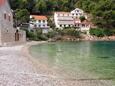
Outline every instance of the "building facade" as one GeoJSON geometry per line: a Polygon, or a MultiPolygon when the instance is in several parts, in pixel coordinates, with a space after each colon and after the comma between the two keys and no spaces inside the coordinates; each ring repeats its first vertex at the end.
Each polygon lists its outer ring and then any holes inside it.
{"type": "Polygon", "coordinates": [[[43,33],[47,33],[49,28],[50,28],[48,25],[48,20],[46,16],[36,15],[30,15],[30,23],[29,27],[30,29],[37,28],[42,29],[42,31],[43,33]]]}
{"type": "Polygon", "coordinates": [[[78,8],[76,8],[76,9],[70,12],[55,12],[54,15],[54,20],[56,28],[62,29],[68,27],[73,27],[82,31],[89,31],[90,27],[90,24],[88,20],[87,22],[87,19],[85,15],[84,14],[83,10],[82,10],[78,8]],[[82,21],[80,20],[80,16],[85,16],[86,20],[82,21]]]}
{"type": "Polygon", "coordinates": [[[17,41],[25,41],[25,36],[24,32],[20,31],[18,31],[14,28],[13,27],[13,17],[12,10],[10,8],[8,0],[0,0],[0,46],[5,45],[12,44],[10,43],[15,43],[17,41]]]}
{"type": "Polygon", "coordinates": [[[74,22],[74,27],[78,29],[83,32],[87,32],[85,33],[89,34],[89,31],[91,27],[90,24],[91,23],[87,20],[82,21],[78,18],[79,19],[75,19],[74,22]]]}
{"type": "Polygon", "coordinates": [[[72,16],[76,17],[80,18],[79,17],[84,15],[84,11],[78,8],[77,8],[69,13],[73,14],[72,15],[72,16]]]}
{"type": "Polygon", "coordinates": [[[74,25],[74,20],[72,14],[68,12],[55,12],[54,15],[54,20],[56,28],[60,28],[69,27],[73,27],[74,25]]]}

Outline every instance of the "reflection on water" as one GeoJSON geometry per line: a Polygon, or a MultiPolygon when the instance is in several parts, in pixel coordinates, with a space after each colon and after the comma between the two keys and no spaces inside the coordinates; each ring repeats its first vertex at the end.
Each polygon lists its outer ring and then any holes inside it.
{"type": "Polygon", "coordinates": [[[111,41],[102,41],[98,42],[60,42],[52,43],[37,45],[31,47],[31,54],[36,57],[42,61],[46,61],[49,65],[50,67],[55,68],[63,75],[64,74],[66,74],[72,77],[77,78],[83,78],[100,79],[115,79],[115,42],[111,41]]]}

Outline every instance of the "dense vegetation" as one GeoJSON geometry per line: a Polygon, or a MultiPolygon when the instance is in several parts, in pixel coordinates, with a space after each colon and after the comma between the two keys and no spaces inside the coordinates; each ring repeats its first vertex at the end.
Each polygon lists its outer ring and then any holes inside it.
{"type": "Polygon", "coordinates": [[[26,9],[31,13],[44,14],[48,13],[47,14],[52,12],[55,11],[59,11],[60,10],[65,11],[69,11],[75,8],[74,5],[76,2],[77,4],[77,0],[10,0],[11,6],[13,10],[16,10],[17,8],[20,9],[26,9]]]}
{"type": "Polygon", "coordinates": [[[80,7],[81,8],[88,13],[92,14],[93,18],[92,17],[92,22],[97,25],[97,26],[102,28],[106,28],[110,29],[111,28],[115,28],[115,3],[114,5],[115,1],[115,0],[78,0],[78,3],[77,1],[76,6],[80,7]]]}
{"type": "Polygon", "coordinates": [[[26,30],[27,38],[30,40],[40,41],[41,40],[48,40],[49,39],[60,40],[65,36],[72,37],[73,39],[73,37],[77,39],[80,38],[81,38],[81,33],[73,28],[71,28],[60,30],[58,29],[52,30],[47,33],[42,33],[42,30],[39,28],[34,28],[34,30],[32,31],[27,31],[29,30],[25,29],[26,30]]]}
{"type": "Polygon", "coordinates": [[[115,34],[115,30],[113,29],[107,29],[97,28],[93,28],[91,29],[90,30],[90,34],[98,37],[109,36],[111,36],[115,34]]]}
{"type": "MultiPolygon", "coordinates": [[[[115,0],[10,0],[11,6],[13,10],[26,9],[29,13],[34,14],[46,14],[44,15],[48,14],[50,15],[55,11],[68,11],[72,10],[77,7],[81,8],[86,12],[92,14],[92,22],[96,25],[101,28],[109,28],[107,29],[114,28],[115,26],[115,0]]],[[[20,11],[20,12],[24,12],[25,13],[24,11],[20,11]]],[[[17,12],[20,14],[22,13],[17,12]]]]}

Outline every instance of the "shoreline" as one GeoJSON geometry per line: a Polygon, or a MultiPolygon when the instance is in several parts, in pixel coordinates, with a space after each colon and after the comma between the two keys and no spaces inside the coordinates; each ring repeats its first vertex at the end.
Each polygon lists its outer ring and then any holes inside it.
{"type": "MultiPolygon", "coordinates": [[[[36,41],[33,41],[26,44],[21,50],[21,52],[23,52],[23,54],[24,56],[27,57],[28,60],[32,61],[32,63],[34,67],[37,68],[37,70],[39,70],[42,71],[44,74],[42,74],[43,77],[48,77],[48,78],[51,78],[57,81],[58,80],[60,84],[60,82],[63,83],[63,82],[66,83],[66,85],[56,85],[56,86],[70,86],[70,84],[68,82],[72,82],[73,83],[76,84],[76,85],[72,85],[72,86],[82,86],[82,85],[77,85],[79,83],[79,84],[87,83],[84,85],[83,86],[89,86],[89,85],[85,85],[88,84],[88,83],[91,84],[91,82],[98,83],[99,84],[99,83],[102,83],[105,84],[105,83],[107,84],[108,81],[110,84],[111,80],[97,80],[97,79],[90,80],[90,79],[74,79],[74,78],[61,77],[59,75],[57,75],[56,71],[51,68],[48,67],[47,64],[40,62],[40,60],[38,59],[36,60],[36,58],[35,58],[30,54],[29,48],[30,48],[32,45],[38,45],[38,44],[48,43],[47,41],[38,41],[37,43],[36,41]],[[88,82],[88,81],[90,81],[88,82]],[[86,81],[86,82],[85,81],[86,81]],[[67,83],[68,83],[68,84],[67,83]],[[69,84],[69,85],[68,85],[69,84]]],[[[39,71],[37,72],[39,74],[39,71]]],[[[102,86],[104,86],[103,84],[102,86]]],[[[107,86],[109,86],[108,84],[107,86]]],[[[101,85],[98,85],[101,86],[101,85]]],[[[47,86],[47,85],[46,85],[47,86]]]]}
{"type": "Polygon", "coordinates": [[[23,55],[28,58],[28,60],[32,61],[33,65],[37,68],[41,68],[39,69],[44,72],[47,71],[47,74],[45,74],[53,78],[55,77],[55,76],[54,72],[49,68],[48,69],[47,65],[41,62],[39,62],[41,61],[37,59],[36,61],[36,58],[31,55],[30,52],[29,48],[33,45],[44,44],[42,43],[47,43],[47,41],[41,41],[35,42],[37,41],[33,41],[31,42],[30,42],[23,47],[21,52],[22,52],[23,55]]]}
{"type": "Polygon", "coordinates": [[[61,42],[66,41],[64,42],[68,41],[72,42],[76,41],[74,42],[79,41],[115,41],[115,36],[110,36],[98,37],[89,35],[85,35],[85,36],[80,37],[82,38],[77,38],[73,36],[64,36],[57,38],[59,37],[47,40],[50,42],[52,42],[63,41],[61,42]]]}

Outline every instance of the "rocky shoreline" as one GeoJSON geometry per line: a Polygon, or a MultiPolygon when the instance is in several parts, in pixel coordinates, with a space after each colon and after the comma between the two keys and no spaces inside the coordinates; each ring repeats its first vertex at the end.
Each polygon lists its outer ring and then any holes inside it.
{"type": "Polygon", "coordinates": [[[68,36],[58,37],[48,40],[50,42],[63,41],[115,41],[115,36],[109,36],[99,37],[88,35],[84,35],[80,38],[77,38],[73,36],[68,36]]]}

